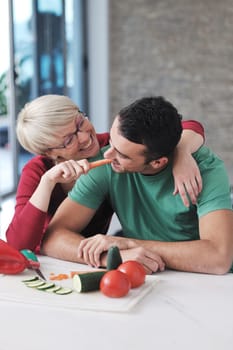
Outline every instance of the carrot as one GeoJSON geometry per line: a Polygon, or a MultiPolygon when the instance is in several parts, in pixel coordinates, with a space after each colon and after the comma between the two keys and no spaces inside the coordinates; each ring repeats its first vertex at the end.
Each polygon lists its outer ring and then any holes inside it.
{"type": "Polygon", "coordinates": [[[52,280],[62,280],[72,278],[73,278],[75,274],[76,275],[88,273],[90,272],[90,273],[94,271],[99,271],[104,270],[106,269],[96,269],[92,270],[86,270],[74,271],[70,271],[70,274],[63,273],[57,274],[57,275],[52,272],[51,271],[49,279],[52,280]]]}
{"type": "Polygon", "coordinates": [[[50,278],[48,279],[53,280],[59,280],[68,279],[69,277],[69,275],[67,274],[57,274],[59,275],[50,274],[50,278]]]}
{"type": "Polygon", "coordinates": [[[95,161],[91,163],[90,164],[90,169],[91,169],[107,164],[113,162],[109,159],[102,159],[100,160],[95,161]]]}

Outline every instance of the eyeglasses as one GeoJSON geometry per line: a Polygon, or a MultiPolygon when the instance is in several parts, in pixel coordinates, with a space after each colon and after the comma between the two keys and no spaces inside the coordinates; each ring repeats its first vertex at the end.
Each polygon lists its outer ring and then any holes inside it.
{"type": "Polygon", "coordinates": [[[88,121],[88,117],[83,113],[82,112],[81,118],[77,119],[76,122],[76,130],[72,133],[66,136],[63,144],[58,146],[52,147],[48,147],[47,150],[62,149],[66,148],[68,149],[72,147],[74,143],[74,142],[78,136],[78,133],[81,132],[85,131],[88,121]]]}

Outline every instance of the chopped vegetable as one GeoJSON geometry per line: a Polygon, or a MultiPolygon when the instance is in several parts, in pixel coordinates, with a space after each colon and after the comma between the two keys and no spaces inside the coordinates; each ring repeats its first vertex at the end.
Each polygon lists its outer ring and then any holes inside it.
{"type": "Polygon", "coordinates": [[[29,282],[30,282],[38,280],[40,278],[37,276],[33,276],[31,277],[30,277],[22,281],[22,282],[26,282],[24,283],[29,282]]]}
{"type": "Polygon", "coordinates": [[[63,287],[55,285],[53,285],[55,286],[47,289],[46,288],[46,292],[47,292],[51,293],[56,292],[63,287]]]}
{"type": "Polygon", "coordinates": [[[109,297],[116,298],[122,297],[128,294],[129,291],[131,286],[130,281],[127,275],[124,273],[120,271],[116,270],[112,270],[107,272],[106,273],[102,278],[100,284],[100,289],[103,294],[109,297]]]}
{"type": "Polygon", "coordinates": [[[95,291],[100,289],[100,281],[106,272],[107,271],[97,271],[95,272],[90,272],[82,274],[77,275],[74,275],[73,280],[73,288],[76,292],[80,293],[84,292],[95,291]]]}
{"type": "Polygon", "coordinates": [[[124,273],[128,276],[131,283],[131,288],[135,288],[140,286],[145,282],[146,272],[142,264],[136,261],[132,260],[128,260],[120,265],[117,269],[118,270],[124,273]]]}
{"type": "Polygon", "coordinates": [[[69,275],[67,274],[62,273],[57,275],[56,275],[52,273],[51,272],[49,279],[52,280],[61,280],[68,279],[69,277],[69,275]]]}
{"type": "Polygon", "coordinates": [[[38,290],[46,290],[51,288],[55,286],[55,284],[51,282],[49,283],[45,283],[42,285],[37,287],[38,290]]]}
{"type": "Polygon", "coordinates": [[[122,260],[119,249],[117,246],[113,246],[108,250],[107,257],[107,270],[112,270],[117,269],[117,268],[122,262],[122,260]]]}
{"type": "Polygon", "coordinates": [[[29,287],[34,288],[36,288],[45,284],[45,282],[39,279],[38,280],[30,282],[26,282],[25,284],[29,287]]]}
{"type": "Polygon", "coordinates": [[[61,286],[58,286],[51,282],[46,282],[42,280],[37,277],[36,279],[32,278],[28,279],[23,281],[25,285],[31,288],[36,288],[37,290],[44,291],[51,293],[55,293],[60,295],[64,295],[72,293],[74,291],[70,288],[66,288],[61,286]]]}
{"type": "Polygon", "coordinates": [[[61,288],[55,291],[55,293],[59,295],[64,295],[69,294],[73,292],[73,290],[69,288],[61,288]]]}

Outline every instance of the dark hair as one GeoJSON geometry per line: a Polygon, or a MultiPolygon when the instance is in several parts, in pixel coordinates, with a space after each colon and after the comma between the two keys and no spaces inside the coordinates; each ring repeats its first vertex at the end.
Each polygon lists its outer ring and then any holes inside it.
{"type": "Polygon", "coordinates": [[[147,162],[157,159],[163,156],[169,157],[174,150],[180,139],[182,131],[182,126],[181,121],[182,117],[174,106],[163,98],[164,97],[145,97],[137,100],[128,106],[122,109],[119,113],[119,131],[121,135],[132,142],[145,145],[147,147],[147,151],[145,154],[147,162]]]}

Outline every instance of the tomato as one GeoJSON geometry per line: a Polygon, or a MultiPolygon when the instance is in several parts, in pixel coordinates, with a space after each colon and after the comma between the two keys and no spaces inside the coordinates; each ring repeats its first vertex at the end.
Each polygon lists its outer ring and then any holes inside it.
{"type": "Polygon", "coordinates": [[[131,288],[135,288],[138,287],[144,283],[145,281],[146,272],[142,264],[138,262],[133,260],[129,260],[119,265],[117,269],[118,270],[126,274],[129,278],[131,284],[131,288]]]}
{"type": "Polygon", "coordinates": [[[117,270],[111,270],[107,272],[106,272],[102,278],[101,277],[100,285],[100,289],[103,294],[109,297],[118,298],[118,297],[122,297],[128,294],[129,291],[131,286],[130,283],[128,276],[122,272],[117,270]]]}

